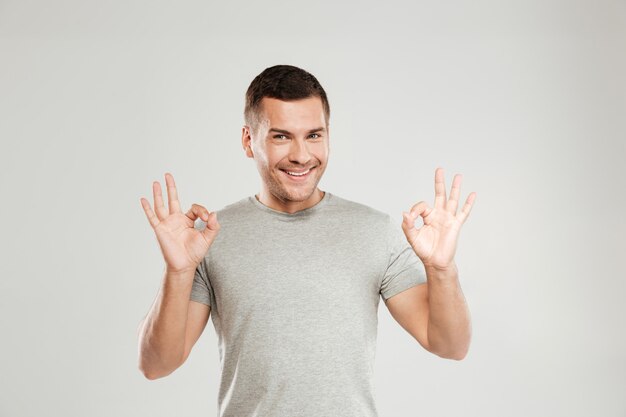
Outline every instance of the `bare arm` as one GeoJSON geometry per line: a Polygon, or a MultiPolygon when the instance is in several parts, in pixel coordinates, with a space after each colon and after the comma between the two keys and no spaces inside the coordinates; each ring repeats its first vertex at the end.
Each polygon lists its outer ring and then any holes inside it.
{"type": "Polygon", "coordinates": [[[454,257],[457,242],[461,227],[468,217],[476,196],[475,192],[470,193],[461,211],[457,213],[460,194],[461,174],[455,175],[449,199],[447,199],[442,167],[435,170],[435,203],[433,208],[424,201],[415,204],[408,213],[404,213],[402,227],[409,243],[426,268],[427,283],[405,291],[389,299],[387,305],[395,319],[429,351],[442,357],[460,360],[464,358],[468,352],[471,336],[471,323],[469,311],[458,278],[458,272],[454,257]],[[414,223],[419,215],[425,223],[418,230],[414,223]]]}
{"type": "Polygon", "coordinates": [[[189,300],[193,279],[194,271],[181,274],[166,272],[155,301],[148,314],[140,324],[139,333],[139,368],[148,379],[154,379],[167,376],[183,364],[187,358],[193,346],[200,336],[206,325],[210,314],[210,307],[201,303],[194,302],[189,300]]]}
{"type": "Polygon", "coordinates": [[[408,289],[386,300],[386,304],[393,318],[427,350],[443,358],[461,360],[467,355],[471,339],[471,320],[469,310],[458,280],[458,271],[455,264],[451,271],[438,271],[427,268],[428,282],[408,289]]]}
{"type": "Polygon", "coordinates": [[[458,279],[458,271],[455,263],[449,270],[442,271],[427,267],[428,283],[428,327],[427,334],[430,351],[442,357],[460,360],[466,356],[469,348],[471,337],[471,322],[469,310],[458,279]]]}
{"type": "Polygon", "coordinates": [[[195,272],[219,231],[216,213],[211,213],[202,206],[194,204],[185,215],[181,210],[175,183],[172,175],[167,172],[165,176],[168,194],[168,208],[164,203],[160,183],[153,182],[154,212],[147,199],[141,198],[142,207],[155,233],[166,264],[165,273],[157,296],[149,312],[140,325],[138,330],[139,346],[139,368],[148,379],[154,379],[169,375],[183,363],[206,325],[210,312],[209,306],[190,300],[195,272]],[[194,229],[194,221],[199,218],[207,222],[206,227],[201,231],[194,229]]]}

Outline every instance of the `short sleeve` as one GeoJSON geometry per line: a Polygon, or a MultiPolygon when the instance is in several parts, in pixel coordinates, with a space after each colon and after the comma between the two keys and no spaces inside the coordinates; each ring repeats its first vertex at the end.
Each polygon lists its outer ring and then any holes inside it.
{"type": "Polygon", "coordinates": [[[215,311],[214,304],[215,306],[215,301],[212,288],[206,272],[206,257],[197,267],[195,272],[190,299],[190,300],[202,303],[210,306],[212,311],[215,311]]]}
{"type": "Polygon", "coordinates": [[[380,289],[380,293],[385,301],[392,296],[419,284],[427,282],[425,267],[408,242],[400,225],[393,224],[391,216],[387,215],[387,229],[388,249],[389,255],[386,270],[383,277],[380,289]]]}

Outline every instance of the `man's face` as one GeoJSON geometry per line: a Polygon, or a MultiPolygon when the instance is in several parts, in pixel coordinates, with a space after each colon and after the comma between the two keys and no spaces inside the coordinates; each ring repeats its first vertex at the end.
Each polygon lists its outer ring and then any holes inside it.
{"type": "Polygon", "coordinates": [[[256,132],[252,132],[250,126],[243,126],[242,143],[248,157],[255,159],[263,184],[259,198],[261,202],[279,211],[294,212],[315,205],[321,198],[322,192],[316,187],[326,168],[329,152],[329,132],[321,99],[317,97],[288,101],[265,97],[261,101],[260,121],[256,132]],[[301,176],[291,175],[287,171],[297,174],[307,172],[301,176]]]}

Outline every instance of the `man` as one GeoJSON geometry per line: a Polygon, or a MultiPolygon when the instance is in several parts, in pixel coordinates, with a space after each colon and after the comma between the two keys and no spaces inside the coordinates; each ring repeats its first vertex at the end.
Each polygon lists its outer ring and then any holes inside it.
{"type": "Polygon", "coordinates": [[[427,350],[442,357],[460,360],[467,354],[471,332],[470,317],[458,279],[454,256],[459,230],[469,213],[476,193],[471,193],[461,211],[457,214],[461,177],[455,176],[448,200],[441,168],[435,171],[435,207],[421,201],[403,215],[402,232],[389,215],[317,188],[328,162],[330,110],[326,94],[315,77],[302,69],[285,64],[267,68],[253,80],[247,92],[241,143],[246,155],[255,161],[262,180],[261,191],[214,212],[194,203],[185,215],[180,208],[173,175],[165,174],[169,210],[165,208],[159,182],[153,182],[154,212],[145,198],[140,201],[155,232],[166,263],[166,272],[157,298],[141,327],[139,345],[139,367],[149,380],[166,376],[184,363],[211,315],[216,333],[222,367],[218,397],[219,417],[268,416],[377,416],[372,374],[375,353],[378,303],[381,295],[394,319],[427,350]],[[421,215],[424,225],[417,230],[413,222],[421,215]]]}

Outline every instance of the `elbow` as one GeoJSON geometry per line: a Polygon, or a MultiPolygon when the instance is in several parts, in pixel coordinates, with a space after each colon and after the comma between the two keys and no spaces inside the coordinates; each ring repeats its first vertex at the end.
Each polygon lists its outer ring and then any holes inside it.
{"type": "Polygon", "coordinates": [[[428,339],[428,350],[432,353],[442,358],[460,361],[466,358],[471,342],[471,331],[461,337],[457,337],[450,340],[445,340],[438,338],[428,339]]]}
{"type": "Polygon", "coordinates": [[[153,374],[147,371],[143,370],[140,369],[140,370],[146,379],[150,380],[154,380],[159,378],[159,376],[155,374],[153,374]]]}
{"type": "Polygon", "coordinates": [[[180,362],[173,365],[166,366],[162,364],[158,366],[154,363],[148,363],[144,358],[140,357],[138,363],[138,367],[139,371],[143,374],[146,379],[150,380],[154,380],[165,377],[169,375],[175,371],[180,365],[180,362]]]}
{"type": "Polygon", "coordinates": [[[468,351],[469,350],[465,349],[464,350],[448,351],[432,351],[430,352],[442,358],[447,359],[459,361],[464,360],[467,355],[468,351]]]}
{"type": "Polygon", "coordinates": [[[138,365],[138,368],[145,378],[149,380],[154,380],[159,378],[160,376],[159,374],[155,372],[144,364],[140,358],[138,365]]]}
{"type": "Polygon", "coordinates": [[[144,373],[145,378],[149,380],[155,380],[163,377],[168,375],[151,374],[149,373],[144,373]]]}
{"type": "Polygon", "coordinates": [[[151,380],[151,381],[159,378],[159,375],[158,375],[150,370],[141,365],[141,363],[140,361],[138,368],[139,368],[139,372],[141,372],[145,378],[151,380]]]}
{"type": "Polygon", "coordinates": [[[443,356],[444,358],[453,360],[460,361],[464,359],[467,355],[468,350],[461,350],[463,351],[454,352],[445,356],[443,356]]]}
{"type": "Polygon", "coordinates": [[[140,364],[138,368],[139,368],[139,371],[143,374],[146,379],[151,380],[155,380],[167,376],[173,372],[173,370],[168,372],[159,372],[155,370],[151,369],[145,367],[140,364]]]}
{"type": "Polygon", "coordinates": [[[169,375],[182,365],[184,360],[177,355],[168,354],[163,356],[146,344],[140,344],[139,348],[137,366],[146,379],[151,380],[162,378],[169,375]]]}
{"type": "Polygon", "coordinates": [[[465,359],[468,353],[470,344],[469,339],[468,342],[461,345],[448,345],[444,346],[429,344],[428,347],[430,352],[442,358],[447,359],[459,361],[465,359]]]}

